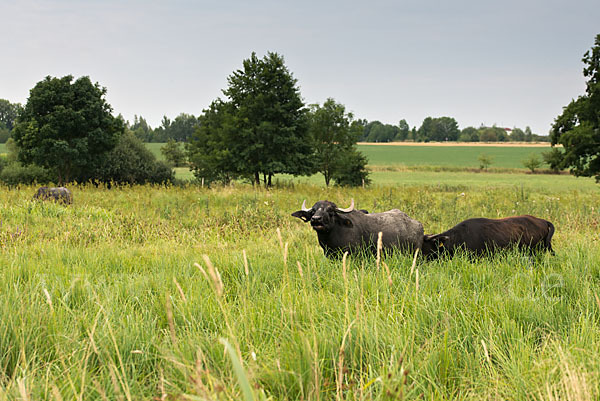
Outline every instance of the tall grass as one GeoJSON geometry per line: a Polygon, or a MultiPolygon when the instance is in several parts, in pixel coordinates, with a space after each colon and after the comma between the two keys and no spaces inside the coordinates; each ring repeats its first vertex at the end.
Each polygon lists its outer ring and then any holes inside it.
{"type": "Polygon", "coordinates": [[[600,266],[598,192],[593,190],[528,189],[522,187],[456,191],[455,187],[431,186],[379,187],[347,190],[299,185],[267,191],[241,186],[210,189],[194,187],[73,188],[74,204],[70,207],[32,201],[33,186],[0,191],[0,399],[126,399],[251,399],[332,400],[441,399],[576,400],[597,398],[600,381],[597,368],[600,362],[600,266]],[[546,254],[533,258],[512,251],[476,261],[464,256],[427,263],[404,253],[384,256],[378,270],[376,257],[351,257],[342,261],[325,259],[309,226],[290,216],[306,197],[310,203],[325,198],[345,206],[352,197],[359,207],[374,212],[397,207],[423,222],[427,232],[439,232],[470,216],[494,217],[527,213],[546,218],[555,224],[554,256],[546,254]]]}

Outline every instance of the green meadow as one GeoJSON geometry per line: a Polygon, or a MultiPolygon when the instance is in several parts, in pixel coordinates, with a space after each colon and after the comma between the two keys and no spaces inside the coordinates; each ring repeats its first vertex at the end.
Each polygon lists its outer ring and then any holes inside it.
{"type": "Polygon", "coordinates": [[[359,144],[357,148],[367,156],[370,165],[379,166],[419,166],[423,165],[434,166],[472,168],[479,168],[478,157],[483,154],[490,156],[493,160],[490,167],[499,168],[512,168],[524,169],[522,161],[533,153],[542,158],[541,154],[549,150],[550,146],[545,147],[511,146],[434,146],[428,145],[414,146],[359,144]]]}
{"type": "MultiPolygon", "coordinates": [[[[394,167],[405,166],[409,167],[422,166],[454,167],[461,168],[479,168],[478,156],[485,154],[492,158],[491,168],[524,169],[522,161],[534,153],[541,158],[542,153],[548,151],[551,147],[511,146],[434,146],[426,144],[419,146],[378,145],[368,144],[359,144],[358,149],[366,155],[371,166],[381,166],[394,167]]],[[[147,148],[160,159],[164,158],[159,150],[165,143],[146,143],[147,148]]]]}
{"type": "Polygon", "coordinates": [[[267,190],[242,183],[208,188],[192,184],[111,188],[71,185],[75,203],[69,206],[32,201],[36,186],[0,187],[0,400],[586,400],[600,398],[600,211],[600,187],[591,179],[545,174],[525,174],[522,170],[480,172],[436,167],[428,159],[421,168],[373,163],[372,185],[366,188],[325,188],[322,177],[276,177],[274,188],[267,190]],[[397,207],[423,223],[426,233],[438,233],[471,216],[500,217],[529,213],[552,221],[557,229],[552,244],[557,254],[525,255],[512,250],[476,260],[466,255],[431,262],[406,254],[387,255],[380,261],[368,254],[335,261],[326,259],[310,226],[290,216],[306,198],[308,205],[326,198],[346,207],[353,198],[357,206],[375,213],[397,207]]]}
{"type": "Polygon", "coordinates": [[[68,207],[30,200],[36,187],[2,188],[0,192],[0,400],[149,400],[395,400],[577,400],[598,399],[600,346],[600,280],[599,195],[597,187],[568,188],[562,185],[497,185],[490,179],[483,190],[479,185],[377,184],[365,189],[326,188],[322,185],[282,182],[269,191],[241,184],[208,189],[195,186],[142,186],[115,188],[72,186],[74,204],[68,207]],[[379,264],[373,256],[353,257],[345,261],[325,259],[310,226],[290,216],[304,200],[329,199],[346,206],[353,197],[359,207],[375,212],[397,207],[424,223],[426,232],[439,232],[472,215],[494,217],[528,213],[551,220],[557,228],[553,243],[557,254],[532,257],[510,251],[479,260],[460,255],[453,259],[430,262],[405,254],[387,255],[379,264]]]}

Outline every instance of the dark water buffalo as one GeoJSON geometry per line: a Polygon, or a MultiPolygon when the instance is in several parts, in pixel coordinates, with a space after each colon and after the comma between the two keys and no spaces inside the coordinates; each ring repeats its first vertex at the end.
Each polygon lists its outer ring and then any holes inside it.
{"type": "Polygon", "coordinates": [[[382,245],[383,249],[397,248],[411,251],[421,247],[423,239],[423,227],[421,223],[411,218],[402,211],[395,209],[380,213],[369,213],[365,210],[354,210],[354,200],[348,209],[339,209],[334,202],[320,201],[310,208],[306,208],[306,201],[303,202],[302,209],[293,213],[292,216],[299,218],[306,222],[310,222],[313,229],[317,232],[319,244],[323,249],[327,257],[338,256],[347,251],[351,253],[361,250],[368,250],[375,253],[377,248],[378,233],[382,231],[382,245]]]}
{"type": "Polygon", "coordinates": [[[63,187],[40,187],[34,196],[34,199],[48,200],[52,200],[59,203],[66,204],[72,204],[72,194],[67,188],[63,187]]]}
{"type": "Polygon", "coordinates": [[[432,260],[444,254],[453,255],[458,248],[480,255],[500,249],[514,247],[530,250],[539,249],[553,252],[551,245],[551,239],[554,233],[554,225],[548,221],[528,215],[498,219],[474,218],[463,221],[452,228],[442,233],[433,235],[425,235],[422,247],[423,254],[432,260]]]}

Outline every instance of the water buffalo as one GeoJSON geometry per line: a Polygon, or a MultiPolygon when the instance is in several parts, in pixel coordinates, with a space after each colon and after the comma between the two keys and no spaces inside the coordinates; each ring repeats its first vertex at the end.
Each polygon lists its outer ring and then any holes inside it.
{"type": "Polygon", "coordinates": [[[354,199],[348,209],[338,208],[335,203],[326,200],[317,202],[310,208],[306,208],[306,200],[302,205],[302,209],[293,213],[292,216],[299,218],[306,222],[309,222],[317,234],[319,243],[327,257],[338,256],[345,252],[354,253],[361,250],[366,250],[376,253],[378,237],[378,233],[382,231],[382,245],[383,249],[397,248],[411,251],[421,247],[423,239],[423,227],[421,223],[411,218],[402,211],[395,209],[380,213],[369,213],[365,210],[354,210],[354,199]]]}
{"type": "Polygon", "coordinates": [[[66,204],[72,204],[72,194],[67,188],[63,187],[40,187],[37,191],[33,198],[35,199],[48,200],[52,200],[59,203],[66,204]]]}
{"type": "Polygon", "coordinates": [[[443,254],[452,256],[457,249],[462,249],[478,255],[493,252],[498,249],[508,248],[516,246],[520,249],[534,250],[541,249],[553,252],[551,245],[551,239],[554,233],[554,227],[551,222],[528,215],[498,219],[478,218],[467,219],[452,228],[442,233],[433,235],[425,235],[422,247],[423,255],[433,260],[443,254]]]}

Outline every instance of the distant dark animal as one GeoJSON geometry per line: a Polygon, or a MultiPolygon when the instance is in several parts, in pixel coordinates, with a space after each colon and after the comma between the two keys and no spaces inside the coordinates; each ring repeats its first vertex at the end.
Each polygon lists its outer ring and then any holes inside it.
{"type": "Polygon", "coordinates": [[[43,200],[52,200],[59,203],[65,204],[72,204],[72,194],[67,188],[63,187],[40,187],[37,191],[33,198],[43,200]]]}
{"type": "Polygon", "coordinates": [[[306,208],[306,200],[302,205],[302,209],[293,213],[292,216],[299,218],[306,222],[310,222],[311,226],[317,233],[319,243],[327,257],[340,256],[345,252],[354,253],[361,250],[366,250],[375,253],[377,249],[378,233],[382,231],[382,249],[387,250],[393,248],[411,251],[421,247],[423,239],[423,227],[421,223],[411,218],[405,213],[396,209],[380,213],[369,213],[365,210],[354,210],[354,199],[348,209],[338,208],[335,203],[324,200],[317,202],[310,208],[306,208]]]}
{"type": "Polygon", "coordinates": [[[528,215],[498,219],[474,218],[463,221],[452,228],[442,233],[433,235],[425,235],[422,247],[423,255],[433,259],[445,254],[452,256],[459,248],[480,255],[494,252],[495,250],[513,247],[529,250],[541,249],[553,252],[551,245],[551,239],[554,233],[554,227],[551,222],[528,215]]]}

